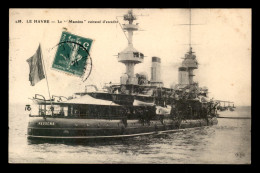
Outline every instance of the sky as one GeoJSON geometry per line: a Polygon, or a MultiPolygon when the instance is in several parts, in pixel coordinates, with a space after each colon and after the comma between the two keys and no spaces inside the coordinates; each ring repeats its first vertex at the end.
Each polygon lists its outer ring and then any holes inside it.
{"type": "MultiPolygon", "coordinates": [[[[117,16],[121,24],[124,23],[122,16],[127,13],[128,9],[10,9],[9,14],[9,103],[29,103],[28,98],[32,98],[36,94],[40,94],[45,95],[48,99],[48,92],[46,80],[42,80],[34,86],[30,86],[29,77],[29,66],[26,60],[32,56],[36,51],[40,42],[42,48],[42,52],[46,70],[51,95],[58,95],[69,96],[76,92],[84,91],[85,85],[95,84],[98,88],[102,88],[103,84],[111,82],[120,83],[120,77],[125,71],[125,66],[117,61],[116,55],[127,47],[127,41],[119,23],[87,23],[87,21],[97,20],[115,21],[117,16]],[[55,70],[51,68],[57,48],[56,46],[60,39],[63,28],[67,28],[67,31],[80,36],[93,39],[94,41],[90,52],[93,65],[92,71],[90,76],[84,83],[80,77],[71,76],[55,70]],[[56,23],[26,23],[26,20],[54,20],[56,23]],[[63,22],[70,20],[87,20],[83,23],[73,23],[63,22]],[[23,23],[16,23],[17,20],[22,20],[23,23]],[[63,23],[57,23],[58,20],[63,23]]],[[[192,18],[191,23],[200,25],[192,25],[191,40],[192,46],[199,63],[199,69],[194,71],[195,75],[194,80],[199,82],[200,87],[206,86],[209,90],[209,96],[214,99],[234,101],[237,106],[251,105],[251,9],[191,9],[192,18]]],[[[151,59],[153,55],[161,58],[162,79],[166,87],[178,83],[178,68],[185,54],[189,49],[189,26],[180,24],[189,24],[189,9],[133,9],[133,13],[137,15],[137,23],[141,31],[134,32],[133,41],[134,47],[145,55],[144,62],[135,66],[135,73],[146,72],[150,78],[151,59]]]]}

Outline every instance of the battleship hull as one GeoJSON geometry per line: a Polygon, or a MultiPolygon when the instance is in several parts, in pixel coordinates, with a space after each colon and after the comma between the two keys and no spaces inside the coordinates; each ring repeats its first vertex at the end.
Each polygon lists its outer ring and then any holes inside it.
{"type": "Polygon", "coordinates": [[[38,108],[33,109],[27,104],[25,110],[30,112],[30,119],[28,127],[28,138],[51,139],[95,139],[120,138],[147,135],[177,131],[181,129],[214,125],[218,123],[216,116],[216,108],[217,104],[207,98],[208,89],[199,87],[198,83],[193,82],[193,70],[198,69],[198,63],[191,47],[189,52],[185,56],[182,65],[179,69],[179,83],[172,88],[165,88],[161,79],[161,59],[157,57],[152,57],[151,80],[144,73],[134,74],[134,66],[144,61],[144,54],[138,51],[134,48],[132,43],[133,31],[138,30],[138,25],[132,22],[137,19],[131,10],[123,18],[130,23],[123,25],[122,29],[128,32],[128,47],[117,54],[118,62],[125,64],[126,68],[126,72],[120,78],[120,84],[114,84],[110,83],[99,90],[93,85],[86,85],[84,92],[74,93],[78,96],[68,98],[61,96],[54,96],[47,101],[43,95],[36,94],[32,100],[37,104],[38,108]],[[91,92],[87,89],[91,86],[97,91],[91,92]]]}
{"type": "Polygon", "coordinates": [[[140,120],[127,120],[127,124],[121,120],[92,119],[78,119],[56,118],[30,117],[28,128],[28,138],[31,139],[95,139],[118,138],[122,138],[138,136],[158,134],[159,133],[165,133],[179,131],[177,130],[188,128],[193,128],[214,125],[218,123],[217,118],[211,118],[207,120],[206,119],[186,120],[180,121],[168,119],[162,120],[151,120],[149,123],[145,122],[140,122],[140,120]]]}

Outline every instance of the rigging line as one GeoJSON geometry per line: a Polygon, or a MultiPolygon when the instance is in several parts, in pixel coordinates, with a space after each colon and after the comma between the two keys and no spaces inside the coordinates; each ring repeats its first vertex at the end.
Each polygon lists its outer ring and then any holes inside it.
{"type": "Polygon", "coordinates": [[[191,46],[191,7],[189,11],[190,12],[190,16],[189,25],[189,30],[190,34],[189,43],[190,48],[191,46]]]}
{"type": "Polygon", "coordinates": [[[50,98],[51,106],[52,108],[52,102],[50,94],[49,86],[48,82],[46,69],[45,66],[44,59],[42,55],[41,45],[39,44],[40,47],[41,59],[43,63],[44,70],[45,72],[47,85],[49,97],[50,98]]]}
{"type": "Polygon", "coordinates": [[[103,78],[103,74],[100,73],[102,72],[98,72],[100,71],[96,69],[95,65],[91,66],[94,68],[92,68],[94,73],[95,72],[98,76],[98,77],[103,78]]]}
{"type": "Polygon", "coordinates": [[[130,42],[122,27],[120,22],[119,21],[117,17],[116,18],[125,36],[128,41],[129,42],[130,42]]]}
{"type": "MultiPolygon", "coordinates": [[[[92,71],[97,75],[100,80],[100,78],[104,79],[102,74],[96,69],[95,65],[92,65],[92,71]]],[[[92,83],[94,82],[94,79],[89,78],[90,81],[93,81],[89,83],[92,83]]],[[[102,85],[100,81],[99,83],[102,88],[102,85]]]]}

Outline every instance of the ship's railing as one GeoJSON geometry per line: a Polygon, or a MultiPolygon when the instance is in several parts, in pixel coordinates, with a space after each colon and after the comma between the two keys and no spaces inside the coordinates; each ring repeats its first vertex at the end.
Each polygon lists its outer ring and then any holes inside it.
{"type": "Polygon", "coordinates": [[[118,58],[119,62],[131,61],[135,61],[139,62],[139,63],[144,61],[144,55],[142,53],[138,52],[120,52],[122,53],[118,53],[118,58]]]}
{"type": "Polygon", "coordinates": [[[58,98],[57,102],[58,100],[58,102],[63,101],[62,98],[66,98],[64,99],[68,100],[68,98],[64,96],[60,96],[52,95],[52,98],[55,102],[55,98],[58,98]]]}
{"type": "MultiPolygon", "coordinates": [[[[35,104],[38,105],[38,108],[36,108],[39,116],[44,116],[48,115],[49,112],[51,115],[56,114],[57,110],[54,109],[55,106],[57,106],[57,102],[61,102],[65,100],[62,99],[64,99],[68,100],[68,98],[64,96],[58,96],[52,95],[52,98],[48,100],[42,95],[38,94],[35,94],[35,95],[32,99],[35,104]],[[51,106],[48,109],[47,111],[47,106],[51,106]],[[55,98],[58,98],[58,100],[55,100],[55,98]]],[[[25,108],[25,111],[30,111],[30,112],[29,116],[33,116],[32,113],[32,108],[30,104],[27,104],[25,108]]]]}
{"type": "MultiPolygon", "coordinates": [[[[38,99],[37,96],[39,96],[43,98],[44,99],[40,99],[41,100],[45,101],[44,102],[44,112],[43,112],[45,116],[46,114],[46,100],[44,96],[39,94],[35,94],[35,97],[32,99],[35,99],[39,100],[39,97],[38,99]]],[[[39,108],[39,114],[40,112],[40,106],[39,108]]],[[[42,112],[41,111],[41,113],[42,113],[42,112]]]]}
{"type": "Polygon", "coordinates": [[[104,86],[114,86],[112,85],[120,86],[121,83],[115,83],[109,82],[111,83],[104,83],[104,86]]]}
{"type": "Polygon", "coordinates": [[[38,96],[40,96],[44,99],[40,99],[42,100],[46,101],[45,97],[44,96],[39,94],[35,94],[35,98],[34,96],[33,99],[39,99],[39,98],[36,97],[38,96]]]}
{"type": "Polygon", "coordinates": [[[98,91],[98,89],[96,85],[85,85],[85,91],[86,93],[89,87],[95,88],[95,91],[98,91]]]}

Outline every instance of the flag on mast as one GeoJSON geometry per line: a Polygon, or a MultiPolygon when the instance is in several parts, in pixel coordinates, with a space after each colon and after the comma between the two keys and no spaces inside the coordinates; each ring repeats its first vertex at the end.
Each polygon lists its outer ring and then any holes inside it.
{"type": "Polygon", "coordinates": [[[36,52],[33,56],[28,59],[27,60],[27,61],[29,65],[30,70],[29,77],[29,81],[31,82],[31,86],[33,86],[41,80],[45,78],[43,66],[42,61],[42,54],[41,47],[40,44],[36,52]]]}

